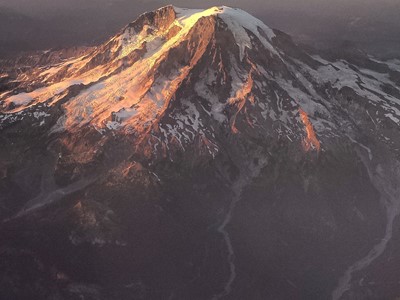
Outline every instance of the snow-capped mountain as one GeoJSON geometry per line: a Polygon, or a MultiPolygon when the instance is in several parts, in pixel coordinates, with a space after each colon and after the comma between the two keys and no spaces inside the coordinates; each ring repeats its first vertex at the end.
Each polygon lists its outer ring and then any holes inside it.
{"type": "Polygon", "coordinates": [[[340,53],[309,53],[297,45],[285,33],[272,29],[242,10],[226,7],[215,7],[205,10],[184,9],[168,6],[144,14],[102,45],[82,51],[72,58],[65,54],[45,53],[36,67],[19,69],[7,66],[0,75],[0,179],[3,257],[2,298],[74,299],[80,296],[91,299],[268,299],[330,299],[388,298],[396,296],[400,286],[387,284],[399,271],[386,266],[385,259],[399,259],[394,252],[400,244],[392,237],[398,226],[395,220],[400,211],[399,125],[400,121],[400,60],[379,61],[356,49],[348,49],[340,53]],[[20,277],[27,268],[30,275],[20,277]]]}

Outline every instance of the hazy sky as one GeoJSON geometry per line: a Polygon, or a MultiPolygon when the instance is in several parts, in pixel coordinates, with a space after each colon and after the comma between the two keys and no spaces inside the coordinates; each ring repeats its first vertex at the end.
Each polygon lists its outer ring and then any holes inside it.
{"type": "Polygon", "coordinates": [[[216,5],[225,5],[242,8],[255,15],[271,27],[280,29],[303,41],[312,40],[325,42],[330,41],[350,40],[370,44],[366,46],[386,48],[386,43],[400,50],[400,0],[222,0],[199,0],[195,1],[173,0],[35,0],[0,0],[0,47],[11,49],[17,45],[19,49],[30,48],[78,45],[86,43],[95,44],[114,34],[126,24],[136,19],[139,14],[170,4],[181,7],[196,8],[206,8],[216,5]],[[20,13],[32,19],[20,20],[16,17],[6,19],[4,14],[20,13]],[[13,10],[6,13],[4,8],[13,10]]]}
{"type": "Polygon", "coordinates": [[[0,0],[0,7],[3,6],[13,8],[25,13],[45,14],[49,12],[63,10],[66,12],[91,8],[95,10],[108,7],[128,6],[135,10],[140,11],[148,9],[150,10],[171,3],[178,6],[185,7],[206,7],[223,4],[231,6],[240,7],[252,11],[270,9],[297,10],[309,10],[318,11],[324,14],[333,14],[338,12],[355,13],[363,13],[378,14],[384,11],[388,12],[394,9],[400,9],[400,0],[226,0],[222,1],[216,0],[203,0],[191,1],[175,0],[165,1],[161,0],[157,1],[151,0],[148,1],[134,0],[39,0],[0,0]]]}

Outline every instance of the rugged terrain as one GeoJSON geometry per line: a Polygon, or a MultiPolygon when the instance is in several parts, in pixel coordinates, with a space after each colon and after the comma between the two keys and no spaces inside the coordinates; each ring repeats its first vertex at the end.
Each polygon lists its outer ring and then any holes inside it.
{"type": "Polygon", "coordinates": [[[227,7],[216,7],[206,10],[189,10],[169,6],[142,15],[105,43],[75,55],[46,53],[41,59],[33,59],[36,66],[19,71],[7,62],[0,77],[0,199],[1,208],[0,299],[10,299],[393,299],[400,294],[397,233],[400,228],[396,218],[400,212],[399,124],[400,120],[400,60],[379,61],[356,49],[350,48],[338,53],[311,55],[293,42],[285,33],[270,28],[244,11],[227,7]]]}

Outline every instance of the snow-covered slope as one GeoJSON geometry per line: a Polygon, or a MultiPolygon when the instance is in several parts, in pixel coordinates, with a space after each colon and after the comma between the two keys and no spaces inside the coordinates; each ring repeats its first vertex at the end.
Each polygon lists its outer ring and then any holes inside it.
{"type": "MultiPolygon", "coordinates": [[[[208,30],[209,34],[202,36],[202,41],[195,47],[207,46],[211,39],[216,16],[220,17],[234,36],[240,51],[240,59],[244,54],[244,49],[252,46],[247,30],[253,33],[268,49],[275,52],[270,42],[274,35],[272,31],[261,22],[243,11],[225,7],[215,7],[204,11],[165,7],[155,12],[154,20],[140,22],[141,18],[146,20],[146,15],[142,16],[137,23],[129,25],[118,35],[88,55],[65,62],[59,65],[35,72],[27,77],[21,77],[20,81],[31,81],[33,77],[37,77],[41,87],[29,92],[16,93],[4,92],[1,96],[5,114],[15,114],[34,107],[42,103],[53,105],[64,97],[72,86],[82,85],[87,88],[65,105],[66,117],[63,129],[90,124],[99,130],[120,128],[139,119],[153,120],[166,104],[182,80],[186,78],[196,63],[196,56],[180,65],[178,60],[166,75],[156,73],[157,68],[168,59],[169,53],[191,39],[194,34],[200,34],[202,30],[208,30]],[[205,18],[209,18],[209,28],[196,24],[205,18]]],[[[197,59],[204,53],[198,53],[197,59]]],[[[201,48],[197,51],[205,51],[201,48]]]]}
{"type": "MultiPolygon", "coordinates": [[[[205,10],[182,9],[168,6],[149,14],[144,14],[135,22],[129,25],[120,33],[88,54],[53,66],[43,68],[21,75],[17,79],[23,89],[3,92],[0,97],[3,108],[1,118],[3,126],[7,122],[19,120],[25,116],[45,116],[38,119],[39,124],[44,124],[47,113],[42,108],[62,103],[63,114],[53,128],[51,132],[72,131],[88,125],[102,133],[111,130],[122,130],[126,132],[142,132],[154,125],[163,132],[166,140],[171,136],[183,143],[198,133],[204,125],[202,118],[191,117],[178,123],[167,129],[155,123],[170,105],[170,101],[188,78],[192,78],[195,69],[208,58],[218,62],[225,73],[224,82],[212,80],[219,68],[213,70],[214,74],[209,70],[196,79],[196,86],[192,92],[212,106],[210,112],[194,103],[183,105],[195,117],[197,112],[211,114],[213,118],[232,127],[232,131],[237,131],[235,123],[236,116],[248,101],[243,98],[249,96],[257,109],[249,119],[252,124],[262,127],[281,122],[284,126],[278,130],[291,140],[296,138],[287,126],[301,121],[300,110],[310,115],[311,122],[321,134],[334,134],[328,132],[333,125],[327,107],[331,106],[318,89],[326,83],[339,90],[345,87],[351,88],[360,96],[380,105],[382,118],[388,118],[397,123],[400,117],[399,102],[397,98],[382,91],[381,84],[396,86],[388,75],[358,71],[342,61],[330,62],[323,59],[309,57],[307,62],[285,59],[285,54],[274,41],[276,34],[260,21],[242,10],[225,7],[215,7],[205,10]],[[213,85],[230,85],[229,95],[222,97],[207,89],[213,85]],[[275,109],[268,97],[273,83],[280,87],[269,96],[278,104],[275,109]],[[70,95],[75,86],[81,91],[75,96],[70,95]],[[232,107],[236,107],[232,119],[227,116],[232,107]],[[215,57],[223,52],[227,57],[215,57]],[[28,90],[23,91],[25,85],[28,90]]],[[[395,71],[392,63],[387,71],[395,71]]]]}

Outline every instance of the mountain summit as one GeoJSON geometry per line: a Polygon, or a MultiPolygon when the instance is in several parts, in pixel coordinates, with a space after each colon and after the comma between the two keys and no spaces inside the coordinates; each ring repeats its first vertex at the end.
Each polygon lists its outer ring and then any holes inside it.
{"type": "MultiPolygon", "coordinates": [[[[195,137],[201,136],[207,144],[210,154],[215,155],[218,150],[210,125],[216,128],[229,126],[234,134],[239,132],[243,120],[246,124],[242,130],[248,130],[256,125],[269,130],[273,122],[291,123],[301,132],[313,132],[312,124],[308,122],[308,129],[304,130],[307,111],[314,112],[318,105],[310,101],[303,101],[306,88],[298,89],[300,93],[291,96],[285,86],[290,81],[299,81],[299,88],[303,85],[292,73],[284,59],[282,50],[272,41],[277,38],[274,31],[244,11],[227,7],[216,7],[206,10],[189,10],[168,6],[153,12],[144,14],[108,41],[88,54],[52,67],[32,71],[21,83],[34,91],[19,93],[8,91],[1,95],[4,112],[22,115],[38,106],[51,103],[50,107],[61,105],[65,113],[52,128],[52,132],[76,132],[89,125],[101,134],[111,131],[131,133],[141,137],[153,148],[165,150],[170,142],[179,143],[183,148],[187,144],[192,144],[195,137]],[[276,73],[285,82],[284,86],[273,88],[270,84],[276,73]],[[79,94],[73,97],[69,96],[72,90],[80,90],[79,94]],[[157,139],[147,134],[154,131],[158,132],[157,139]],[[272,101],[259,101],[268,94],[272,101]],[[306,107],[300,107],[301,100],[306,107]]],[[[305,142],[319,151],[319,141],[305,142]]],[[[279,132],[286,132],[286,127],[279,132]]]]}
{"type": "Polygon", "coordinates": [[[40,66],[26,67],[17,62],[0,74],[0,187],[1,245],[0,298],[9,299],[286,299],[356,299],[368,296],[384,299],[393,298],[398,291],[387,278],[397,280],[400,271],[385,263],[400,245],[391,235],[399,229],[395,220],[400,211],[400,149],[400,60],[380,61],[358,50],[312,54],[295,43],[287,34],[269,27],[242,10],[222,6],[203,10],[184,9],[167,6],[141,16],[103,44],[86,50],[69,59],[55,59],[56,53],[43,53],[40,66]],[[375,289],[363,281],[379,284],[383,289],[375,289]]]}

